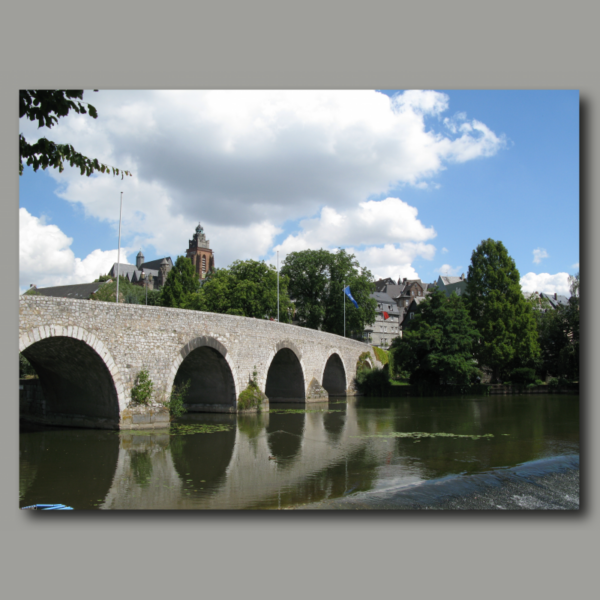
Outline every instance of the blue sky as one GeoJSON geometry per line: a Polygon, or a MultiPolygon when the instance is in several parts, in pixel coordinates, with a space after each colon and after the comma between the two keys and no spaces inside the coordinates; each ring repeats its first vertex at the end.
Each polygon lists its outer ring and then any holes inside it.
{"type": "Polygon", "coordinates": [[[330,92],[176,92],[112,91],[86,92],[83,98],[98,108],[98,120],[75,115],[61,120],[58,127],[38,131],[35,124],[21,120],[21,131],[29,141],[44,135],[58,142],[68,141],[85,154],[135,173],[125,180],[106,175],[82,177],[73,169],[33,172],[28,166],[20,180],[20,291],[33,283],[42,286],[91,281],[109,268],[116,259],[120,191],[124,196],[122,255],[133,262],[140,248],[147,259],[183,254],[198,221],[202,222],[221,268],[240,258],[273,260],[277,249],[282,259],[287,252],[309,248],[348,248],[377,277],[418,277],[429,283],[440,275],[466,273],[473,250],[485,238],[501,239],[518,266],[524,291],[568,292],[568,276],[579,269],[579,96],[577,91],[444,90],[420,92],[364,91],[330,92]]]}

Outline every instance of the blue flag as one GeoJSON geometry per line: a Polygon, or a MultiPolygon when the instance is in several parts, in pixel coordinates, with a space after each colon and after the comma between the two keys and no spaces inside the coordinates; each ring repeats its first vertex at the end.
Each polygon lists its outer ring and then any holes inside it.
{"type": "Polygon", "coordinates": [[[355,306],[357,308],[358,308],[358,304],[357,303],[353,297],[351,293],[349,285],[344,288],[344,292],[349,298],[355,306]]]}

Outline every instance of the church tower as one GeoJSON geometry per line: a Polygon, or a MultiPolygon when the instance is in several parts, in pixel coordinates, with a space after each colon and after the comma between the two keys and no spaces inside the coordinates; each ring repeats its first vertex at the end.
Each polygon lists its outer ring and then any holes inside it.
{"type": "Polygon", "coordinates": [[[189,247],[185,255],[191,259],[196,272],[202,280],[205,278],[208,271],[214,268],[214,255],[209,246],[210,242],[206,237],[202,226],[199,222],[192,240],[189,240],[189,247]]]}

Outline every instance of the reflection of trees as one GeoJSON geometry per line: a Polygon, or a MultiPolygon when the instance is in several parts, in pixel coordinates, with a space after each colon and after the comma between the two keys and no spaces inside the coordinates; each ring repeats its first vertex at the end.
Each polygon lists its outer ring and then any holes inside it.
{"type": "Polygon", "coordinates": [[[237,422],[238,430],[250,439],[258,437],[264,430],[268,423],[269,417],[268,413],[258,413],[256,414],[252,414],[246,415],[242,414],[238,415],[237,422]]]}
{"type": "Polygon", "coordinates": [[[547,440],[560,440],[569,445],[578,444],[578,398],[545,395],[540,397],[522,396],[505,396],[478,400],[455,398],[412,399],[398,403],[394,430],[399,431],[413,431],[454,433],[466,435],[480,435],[491,433],[495,437],[483,439],[441,438],[426,438],[417,443],[412,439],[396,438],[395,443],[398,453],[412,462],[418,462],[425,478],[432,478],[459,472],[476,472],[496,467],[509,466],[544,457],[550,450],[547,440]]]}

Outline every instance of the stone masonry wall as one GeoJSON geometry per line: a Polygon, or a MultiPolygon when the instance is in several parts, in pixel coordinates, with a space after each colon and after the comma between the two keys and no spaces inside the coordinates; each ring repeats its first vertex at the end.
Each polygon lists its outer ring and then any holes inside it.
{"type": "Polygon", "coordinates": [[[269,365],[280,348],[290,348],[300,360],[308,402],[313,395],[322,398],[322,391],[314,389],[313,378],[322,385],[325,366],[331,354],[337,353],[344,364],[348,394],[356,393],[353,386],[358,356],[367,350],[376,361],[371,346],[335,335],[272,321],[180,309],[36,296],[21,296],[19,315],[20,352],[42,338],[54,336],[72,337],[84,341],[102,357],[115,383],[121,413],[127,408],[131,400],[130,392],[139,371],[146,367],[155,385],[157,403],[168,398],[179,366],[189,352],[199,345],[209,345],[224,355],[233,375],[236,399],[246,387],[256,369],[258,386],[264,393],[269,365]]]}

